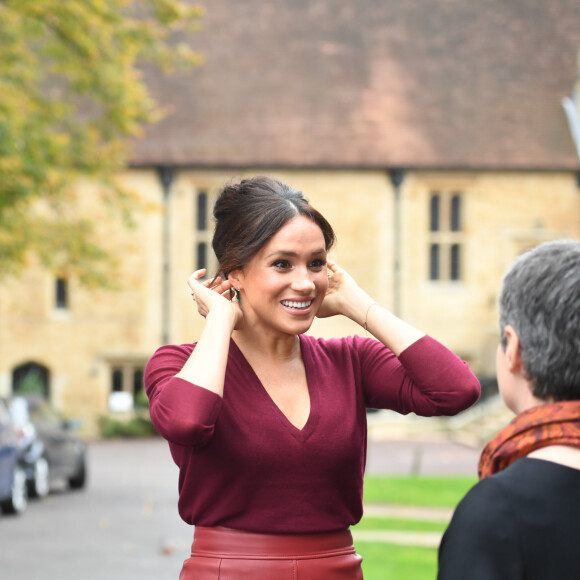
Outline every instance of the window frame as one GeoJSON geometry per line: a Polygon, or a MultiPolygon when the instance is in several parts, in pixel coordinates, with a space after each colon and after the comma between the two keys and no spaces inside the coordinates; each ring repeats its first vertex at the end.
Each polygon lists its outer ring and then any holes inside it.
{"type": "Polygon", "coordinates": [[[70,308],[70,286],[69,281],[66,277],[60,276],[55,278],[54,283],[54,306],[56,310],[61,311],[68,311],[70,308]]]}
{"type": "Polygon", "coordinates": [[[207,187],[198,187],[193,190],[194,199],[193,204],[194,211],[193,220],[194,227],[193,230],[193,271],[205,268],[211,276],[217,267],[217,260],[212,249],[212,237],[213,233],[209,225],[211,222],[211,210],[218,194],[207,187]],[[200,212],[205,212],[202,216],[200,212]]]}
{"type": "Polygon", "coordinates": [[[440,283],[462,283],[464,274],[463,269],[465,237],[463,227],[465,203],[465,191],[455,188],[434,188],[429,191],[428,212],[428,265],[427,274],[429,282],[440,283]]]}

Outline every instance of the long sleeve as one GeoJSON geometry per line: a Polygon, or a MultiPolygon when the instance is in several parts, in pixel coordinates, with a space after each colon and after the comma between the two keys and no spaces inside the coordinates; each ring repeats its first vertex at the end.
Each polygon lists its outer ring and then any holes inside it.
{"type": "Polygon", "coordinates": [[[480,394],[480,386],[479,382],[466,363],[439,342],[428,336],[424,336],[409,347],[396,357],[378,341],[367,339],[358,339],[363,375],[363,386],[368,407],[392,409],[404,414],[411,412],[424,416],[453,415],[467,408],[476,402],[480,394]]]}
{"type": "Polygon", "coordinates": [[[144,379],[146,391],[150,401],[151,419],[158,432],[169,441],[181,445],[194,447],[203,445],[211,438],[222,404],[222,399],[219,395],[174,376],[184,365],[195,345],[167,345],[157,350],[146,366],[144,379]]]}

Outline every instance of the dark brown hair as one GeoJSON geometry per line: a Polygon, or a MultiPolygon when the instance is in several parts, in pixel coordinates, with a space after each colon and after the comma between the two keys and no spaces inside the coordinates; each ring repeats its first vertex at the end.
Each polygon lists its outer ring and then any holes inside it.
{"type": "Polygon", "coordinates": [[[219,274],[227,278],[231,271],[243,268],[280,228],[293,218],[299,215],[307,217],[319,226],[324,237],[326,250],[330,249],[335,242],[335,234],[330,224],[317,210],[313,208],[303,194],[278,180],[267,176],[258,176],[244,179],[238,183],[232,183],[225,186],[217,199],[213,212],[215,228],[212,245],[219,263],[219,274]]]}

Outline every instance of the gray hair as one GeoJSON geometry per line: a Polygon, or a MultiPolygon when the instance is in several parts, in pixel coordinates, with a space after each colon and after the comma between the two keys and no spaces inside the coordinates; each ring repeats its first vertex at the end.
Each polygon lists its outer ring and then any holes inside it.
{"type": "Polygon", "coordinates": [[[560,240],[541,244],[518,257],[511,266],[504,277],[499,300],[501,343],[504,350],[506,346],[505,325],[511,325],[519,337],[522,362],[527,379],[531,381],[533,396],[543,400],[553,399],[557,401],[580,399],[580,241],[560,240]]]}

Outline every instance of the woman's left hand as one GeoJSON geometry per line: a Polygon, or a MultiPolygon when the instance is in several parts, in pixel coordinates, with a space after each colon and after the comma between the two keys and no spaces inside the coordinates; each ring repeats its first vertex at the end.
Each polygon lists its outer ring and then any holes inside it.
{"type": "Polygon", "coordinates": [[[397,356],[412,344],[424,336],[423,332],[402,320],[381,306],[359,286],[352,276],[332,261],[327,261],[327,267],[333,274],[329,277],[329,285],[323,301],[317,314],[318,318],[323,318],[338,315],[343,315],[352,320],[367,330],[367,324],[370,332],[397,356]],[[378,307],[370,310],[373,305],[378,307]]]}
{"type": "Polygon", "coordinates": [[[361,300],[366,294],[358,285],[354,278],[348,274],[345,270],[332,261],[328,260],[327,267],[332,273],[329,277],[329,285],[325,296],[317,315],[320,318],[324,318],[337,315],[348,315],[349,307],[355,302],[361,300]]]}

